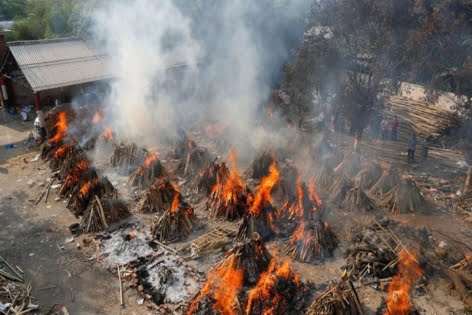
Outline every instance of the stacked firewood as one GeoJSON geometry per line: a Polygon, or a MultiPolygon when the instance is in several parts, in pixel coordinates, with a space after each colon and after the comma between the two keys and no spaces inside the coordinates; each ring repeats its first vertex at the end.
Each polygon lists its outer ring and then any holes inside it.
{"type": "Polygon", "coordinates": [[[206,209],[210,211],[210,215],[214,217],[223,217],[229,220],[235,220],[245,215],[247,211],[253,196],[248,187],[244,184],[235,170],[230,171],[224,162],[219,165],[216,165],[216,182],[212,188],[210,196],[206,203],[206,209]]]}
{"type": "Polygon", "coordinates": [[[118,173],[124,175],[129,175],[136,171],[139,166],[143,164],[145,157],[145,153],[146,151],[138,147],[136,144],[133,143],[128,145],[123,144],[119,145],[114,144],[113,152],[110,158],[109,162],[111,166],[116,168],[118,173]]]}
{"type": "Polygon", "coordinates": [[[176,159],[182,159],[186,157],[190,151],[197,147],[195,142],[193,140],[189,139],[184,130],[180,128],[177,132],[177,136],[173,144],[173,146],[172,150],[170,154],[170,157],[176,159]]]}
{"type": "Polygon", "coordinates": [[[454,287],[458,292],[464,302],[468,307],[472,307],[472,298],[470,295],[472,288],[472,254],[468,254],[464,255],[465,256],[462,260],[446,269],[445,268],[445,272],[449,277],[453,283],[454,287]]]}
{"type": "Polygon", "coordinates": [[[182,196],[177,190],[170,209],[160,216],[155,219],[151,228],[151,233],[155,239],[161,242],[172,242],[185,239],[192,231],[197,221],[197,218],[192,207],[184,201],[182,196]]]}
{"type": "Polygon", "coordinates": [[[169,174],[165,167],[162,164],[160,160],[158,160],[154,153],[146,153],[146,157],[144,165],[140,165],[133,174],[128,181],[128,185],[132,187],[136,187],[139,189],[144,189],[148,187],[155,182],[156,178],[165,177],[169,177],[169,174]]]}
{"type": "Polygon", "coordinates": [[[245,173],[248,178],[259,179],[269,174],[270,165],[276,161],[275,155],[270,151],[264,151],[254,158],[251,162],[245,173]]]}
{"type": "Polygon", "coordinates": [[[277,213],[277,209],[268,201],[264,201],[259,207],[257,212],[251,211],[245,214],[241,223],[239,227],[238,233],[236,238],[239,240],[243,240],[248,237],[252,237],[253,233],[258,233],[262,238],[265,241],[269,240],[275,237],[281,233],[283,224],[282,224],[277,213]]]}
{"type": "Polygon", "coordinates": [[[83,215],[89,204],[97,195],[98,198],[105,197],[116,198],[118,193],[107,177],[99,176],[93,167],[90,170],[84,173],[84,174],[78,183],[71,192],[71,196],[67,204],[67,208],[76,216],[80,216],[83,215]]]}
{"type": "Polygon", "coordinates": [[[384,220],[380,222],[372,218],[366,225],[361,225],[353,229],[350,234],[351,238],[349,247],[345,250],[346,263],[343,267],[351,277],[360,282],[378,283],[383,279],[388,279],[396,274],[397,256],[397,252],[402,246],[398,238],[393,232],[390,226],[392,222],[388,220],[384,220]]]}
{"type": "Polygon", "coordinates": [[[360,300],[356,291],[351,281],[344,276],[342,281],[338,283],[331,283],[323,293],[315,297],[312,303],[307,310],[305,314],[308,315],[346,315],[344,314],[353,315],[362,315],[364,314],[360,300]]]}
{"type": "Polygon", "coordinates": [[[303,183],[297,186],[297,197],[293,200],[282,207],[281,211],[284,218],[284,229],[288,231],[291,235],[285,244],[285,251],[290,255],[292,259],[303,262],[313,262],[328,257],[332,257],[334,251],[338,244],[337,238],[327,223],[323,221],[322,216],[323,210],[313,190],[310,194],[306,185],[303,183]]]}
{"type": "Polygon", "coordinates": [[[187,314],[269,314],[299,314],[305,305],[306,295],[306,289],[300,281],[299,276],[292,271],[288,261],[281,262],[277,257],[273,257],[267,250],[259,236],[255,234],[253,239],[237,245],[227,253],[221,262],[217,264],[209,274],[206,282],[197,296],[191,300],[187,314]]]}
{"type": "Polygon", "coordinates": [[[383,196],[396,187],[401,183],[401,178],[398,169],[391,167],[389,169],[384,171],[382,175],[376,183],[372,187],[370,191],[372,194],[382,198],[383,196]]]}
{"type": "Polygon", "coordinates": [[[343,175],[350,177],[352,177],[356,175],[361,169],[361,157],[359,153],[355,151],[347,155],[346,155],[344,159],[334,170],[335,173],[342,176],[343,175]]]}
{"type": "Polygon", "coordinates": [[[343,205],[348,211],[357,212],[361,212],[366,213],[374,211],[376,207],[375,201],[366,194],[360,187],[356,185],[347,192],[343,205]]]}
{"type": "Polygon", "coordinates": [[[409,179],[403,179],[397,186],[393,188],[383,196],[382,202],[386,208],[387,207],[390,212],[397,213],[402,213],[415,212],[419,209],[425,205],[425,200],[420,189],[413,180],[409,179]]]}
{"type": "Polygon", "coordinates": [[[334,203],[338,205],[342,205],[344,202],[346,198],[349,191],[354,187],[354,183],[347,176],[343,175],[335,180],[329,191],[331,200],[334,203]]]}
{"type": "Polygon", "coordinates": [[[96,194],[95,197],[89,204],[85,211],[80,224],[83,232],[88,233],[98,232],[108,228],[112,224],[126,218],[131,215],[131,214],[125,202],[119,199],[113,198],[98,198],[96,194]]]}
{"type": "Polygon", "coordinates": [[[154,183],[149,188],[142,192],[138,199],[137,203],[133,209],[133,212],[145,213],[149,213],[162,212],[167,211],[171,206],[175,196],[178,192],[176,186],[166,178],[160,178],[156,179],[154,183]]]}
{"type": "Polygon", "coordinates": [[[383,170],[381,166],[377,163],[373,162],[370,162],[365,168],[360,171],[356,177],[356,183],[359,187],[359,188],[363,190],[367,190],[371,188],[380,178],[382,176],[383,170]]]}
{"type": "Polygon", "coordinates": [[[184,177],[188,177],[192,179],[196,177],[211,161],[210,152],[205,148],[198,147],[194,147],[186,154],[184,158],[181,159],[177,167],[176,173],[184,177]]]}
{"type": "Polygon", "coordinates": [[[274,187],[273,192],[274,197],[276,200],[283,201],[289,200],[297,195],[296,187],[296,182],[299,177],[299,173],[296,167],[293,162],[287,160],[283,163],[279,163],[280,173],[280,178],[274,187]]]}
{"type": "Polygon", "coordinates": [[[195,179],[196,193],[206,195],[204,196],[209,196],[216,184],[229,176],[229,171],[224,162],[220,164],[213,161],[203,169],[201,171],[195,179]]]}

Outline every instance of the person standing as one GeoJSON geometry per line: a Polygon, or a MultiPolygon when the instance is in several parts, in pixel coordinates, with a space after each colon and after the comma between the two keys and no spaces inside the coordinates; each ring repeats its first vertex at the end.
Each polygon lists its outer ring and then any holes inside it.
{"type": "Polygon", "coordinates": [[[386,140],[387,139],[388,131],[388,120],[385,118],[383,118],[380,125],[381,133],[382,140],[386,140]]]}
{"type": "Polygon", "coordinates": [[[408,143],[408,149],[407,160],[408,164],[412,164],[414,161],[414,156],[416,149],[417,139],[416,141],[416,136],[414,133],[409,140],[408,143]]]}
{"type": "Polygon", "coordinates": [[[397,131],[399,124],[399,122],[397,117],[396,114],[392,120],[391,120],[389,124],[391,135],[391,140],[393,141],[397,141],[397,131]]]}
{"type": "Polygon", "coordinates": [[[427,138],[425,138],[422,144],[422,153],[421,157],[423,162],[427,160],[428,156],[429,146],[429,137],[427,138]]]}

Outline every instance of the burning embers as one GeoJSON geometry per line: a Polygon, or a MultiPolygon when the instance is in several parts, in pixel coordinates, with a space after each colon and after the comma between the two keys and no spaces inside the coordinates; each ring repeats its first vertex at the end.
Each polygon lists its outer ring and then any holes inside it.
{"type": "Polygon", "coordinates": [[[387,309],[384,313],[384,315],[409,314],[413,314],[414,308],[410,296],[414,284],[418,278],[422,276],[422,271],[419,266],[416,256],[408,250],[404,248],[399,254],[399,267],[397,275],[393,277],[388,288],[388,294],[387,309]]]}
{"type": "Polygon", "coordinates": [[[230,165],[230,169],[227,168],[225,163],[218,164],[213,168],[209,169],[216,169],[216,182],[212,188],[210,197],[206,204],[206,208],[210,211],[211,216],[218,217],[223,217],[229,220],[234,220],[239,218],[246,214],[250,203],[253,199],[253,195],[248,188],[242,181],[238,174],[236,163],[236,154],[234,150],[232,150],[229,157],[230,165]]]}
{"type": "Polygon", "coordinates": [[[281,222],[279,220],[276,209],[272,204],[271,191],[272,189],[279,179],[280,175],[276,167],[275,161],[269,166],[269,174],[261,179],[261,181],[256,190],[256,194],[247,214],[244,217],[238,233],[238,238],[242,239],[246,236],[250,237],[255,231],[261,236],[263,240],[267,240],[275,236],[280,233],[281,222]]]}
{"type": "Polygon", "coordinates": [[[298,275],[293,273],[289,262],[280,260],[269,253],[260,239],[256,234],[254,239],[238,245],[227,253],[223,261],[209,274],[208,279],[198,295],[192,300],[187,314],[287,314],[300,312],[304,304],[306,290],[299,280],[298,275]]]}
{"type": "Polygon", "coordinates": [[[144,163],[138,167],[134,174],[129,178],[128,184],[133,187],[138,187],[139,189],[143,189],[148,187],[154,182],[156,178],[165,177],[169,176],[168,172],[158,159],[157,154],[154,150],[150,152],[145,152],[144,159],[144,163]]]}
{"type": "Polygon", "coordinates": [[[163,214],[159,218],[155,220],[151,228],[151,232],[154,238],[161,242],[170,242],[182,240],[190,234],[196,222],[197,218],[192,207],[184,201],[182,196],[175,185],[174,188],[174,194],[170,209],[163,214]]]}

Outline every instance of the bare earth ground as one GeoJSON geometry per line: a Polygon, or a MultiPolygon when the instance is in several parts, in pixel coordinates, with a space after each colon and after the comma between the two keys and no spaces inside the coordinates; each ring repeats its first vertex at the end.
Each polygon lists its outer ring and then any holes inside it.
{"type": "MultiPolygon", "coordinates": [[[[87,256],[82,250],[77,248],[77,243],[82,246],[80,237],[70,244],[65,241],[71,236],[68,227],[78,221],[65,207],[63,201],[54,201],[55,195],[52,190],[47,202],[41,201],[37,206],[33,202],[39,195],[50,172],[43,162],[30,162],[38,154],[38,149],[30,149],[22,142],[27,138],[32,122],[23,123],[13,119],[2,111],[0,117],[0,255],[10,262],[25,271],[25,281],[33,283],[33,294],[38,300],[44,313],[56,303],[66,306],[70,314],[148,314],[147,308],[136,304],[137,295],[134,288],[125,292],[126,309],[119,306],[118,279],[103,266],[87,256]],[[10,151],[4,147],[9,143],[13,143],[17,146],[10,151]],[[31,187],[27,184],[30,179],[36,182],[31,187]]],[[[416,214],[395,216],[403,223],[414,227],[424,225],[435,231],[446,233],[467,244],[472,244],[472,227],[458,217],[453,217],[449,212],[437,211],[428,215],[416,214]]],[[[465,314],[463,304],[455,292],[447,289],[447,282],[439,278],[430,279],[425,295],[415,298],[415,304],[424,309],[426,314],[465,314]]],[[[324,263],[314,266],[306,264],[294,263],[295,268],[303,279],[317,283],[322,283],[332,279],[338,279],[341,273],[339,268],[343,264],[342,247],[336,251],[335,258],[324,263]]],[[[355,225],[363,216],[355,217],[338,209],[328,215],[327,219],[341,239],[345,239],[348,227],[355,225]]],[[[365,287],[360,290],[360,297],[366,308],[367,314],[373,314],[387,294],[365,287]]],[[[217,258],[213,257],[202,262],[188,262],[203,271],[207,271],[217,258]]],[[[433,236],[442,239],[441,235],[437,233],[433,236]]]]}

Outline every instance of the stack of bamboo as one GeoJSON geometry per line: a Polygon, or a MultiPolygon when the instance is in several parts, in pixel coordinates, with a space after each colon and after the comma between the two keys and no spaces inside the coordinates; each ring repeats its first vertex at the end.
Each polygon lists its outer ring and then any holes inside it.
{"type": "Polygon", "coordinates": [[[458,116],[454,113],[422,101],[415,101],[405,97],[397,96],[390,96],[386,101],[386,106],[383,115],[392,117],[397,114],[399,120],[398,141],[406,143],[413,132],[419,137],[424,138],[429,137],[438,138],[446,132],[452,127],[457,127],[460,123],[458,116]]]}

